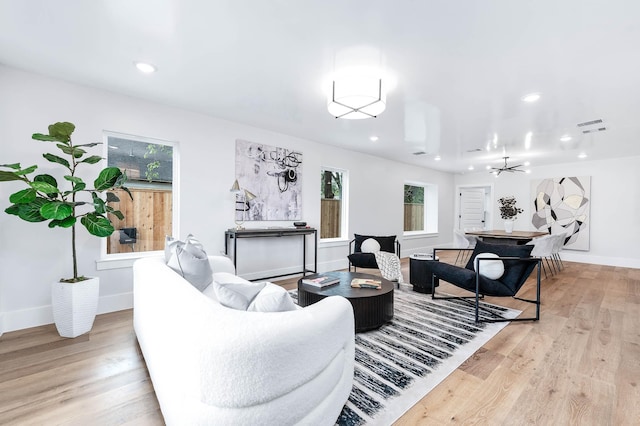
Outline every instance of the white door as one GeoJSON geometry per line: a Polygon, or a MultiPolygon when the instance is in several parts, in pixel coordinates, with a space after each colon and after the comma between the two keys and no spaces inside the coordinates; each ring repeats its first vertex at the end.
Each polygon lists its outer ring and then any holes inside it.
{"type": "Polygon", "coordinates": [[[485,229],[485,207],[486,189],[483,187],[472,187],[468,188],[461,188],[459,194],[459,215],[458,228],[462,230],[474,228],[477,229],[485,229]]]}

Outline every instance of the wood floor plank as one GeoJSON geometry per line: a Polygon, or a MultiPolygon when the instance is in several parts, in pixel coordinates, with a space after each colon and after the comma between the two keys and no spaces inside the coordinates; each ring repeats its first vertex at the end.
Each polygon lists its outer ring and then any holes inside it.
{"type": "MultiPolygon", "coordinates": [[[[463,424],[513,425],[530,424],[640,425],[640,275],[640,270],[564,261],[564,271],[542,280],[541,318],[539,322],[512,323],[486,344],[396,422],[396,426],[463,424]]],[[[0,339],[0,425],[119,425],[152,426],[164,424],[150,379],[133,331],[131,309],[98,316],[91,333],[74,339],[59,338],[53,325],[6,333],[0,339]]],[[[488,302],[532,312],[532,305],[510,298],[487,298],[488,302]]],[[[462,290],[443,282],[438,291],[469,295],[462,290]]],[[[535,283],[529,279],[521,294],[531,297],[535,290],[535,283]]],[[[296,277],[277,282],[287,289],[296,289],[296,277]]],[[[442,254],[441,261],[454,261],[456,252],[442,254]]],[[[403,274],[408,280],[408,259],[402,259],[403,274]]],[[[380,275],[377,271],[365,269],[360,271],[380,275]]]]}

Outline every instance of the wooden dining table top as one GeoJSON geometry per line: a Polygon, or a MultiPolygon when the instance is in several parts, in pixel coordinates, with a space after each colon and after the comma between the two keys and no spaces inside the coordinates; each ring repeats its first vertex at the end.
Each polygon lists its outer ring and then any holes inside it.
{"type": "Polygon", "coordinates": [[[468,231],[464,234],[482,237],[496,238],[515,239],[532,239],[543,236],[548,235],[548,232],[534,231],[518,231],[514,230],[511,234],[503,230],[487,230],[483,231],[468,231]]]}

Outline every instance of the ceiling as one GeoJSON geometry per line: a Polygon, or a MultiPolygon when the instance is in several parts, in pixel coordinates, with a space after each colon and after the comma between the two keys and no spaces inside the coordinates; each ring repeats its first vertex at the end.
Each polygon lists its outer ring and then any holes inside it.
{"type": "Polygon", "coordinates": [[[509,155],[509,165],[530,162],[530,168],[547,164],[573,162],[581,152],[591,160],[639,155],[640,95],[640,2],[631,0],[545,0],[529,1],[497,0],[366,0],[249,0],[243,1],[131,0],[0,0],[0,64],[129,95],[327,144],[444,171],[468,173],[469,165],[482,172],[487,166],[501,167],[509,155]],[[382,85],[389,88],[386,110],[376,118],[363,120],[334,119],[327,111],[327,86],[335,69],[348,62],[371,61],[371,51],[386,73],[382,85]],[[157,72],[146,76],[135,69],[133,61],[147,61],[157,66],[157,72]],[[523,95],[540,92],[539,102],[523,103],[523,95]],[[577,124],[601,119],[603,123],[581,126],[577,124]],[[566,133],[573,138],[566,143],[559,140],[566,133]]]}

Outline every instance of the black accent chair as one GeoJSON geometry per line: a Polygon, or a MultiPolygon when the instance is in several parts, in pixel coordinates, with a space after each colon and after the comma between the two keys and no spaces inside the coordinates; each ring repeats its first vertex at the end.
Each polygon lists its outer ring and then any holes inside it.
{"type": "Polygon", "coordinates": [[[371,238],[377,241],[380,245],[380,250],[385,252],[394,253],[400,258],[400,244],[396,236],[375,236],[354,234],[354,239],[349,242],[349,253],[348,257],[349,261],[349,270],[352,271],[356,271],[356,268],[378,268],[374,253],[363,253],[361,250],[362,243],[366,240],[371,238]]]}
{"type": "MultiPolygon", "coordinates": [[[[491,244],[478,241],[469,260],[464,268],[443,262],[433,261],[429,262],[433,282],[437,279],[445,281],[476,294],[467,298],[462,296],[442,297],[435,297],[435,285],[432,285],[432,299],[457,299],[464,300],[475,299],[475,322],[489,322],[539,320],[540,315],[541,259],[537,257],[530,257],[532,246],[491,244]],[[490,312],[491,319],[480,318],[479,312],[480,308],[478,301],[486,295],[494,297],[512,297],[516,299],[535,304],[536,312],[534,317],[506,319],[490,312]],[[490,279],[475,271],[474,264],[477,256],[481,266],[484,261],[501,260],[504,265],[504,273],[499,279],[490,279]],[[536,300],[523,299],[515,296],[532,273],[537,265],[536,294],[536,300]],[[488,257],[478,256],[484,253],[493,253],[499,257],[488,257]]],[[[449,249],[436,248],[433,252],[434,260],[436,257],[436,252],[449,249]]]]}

